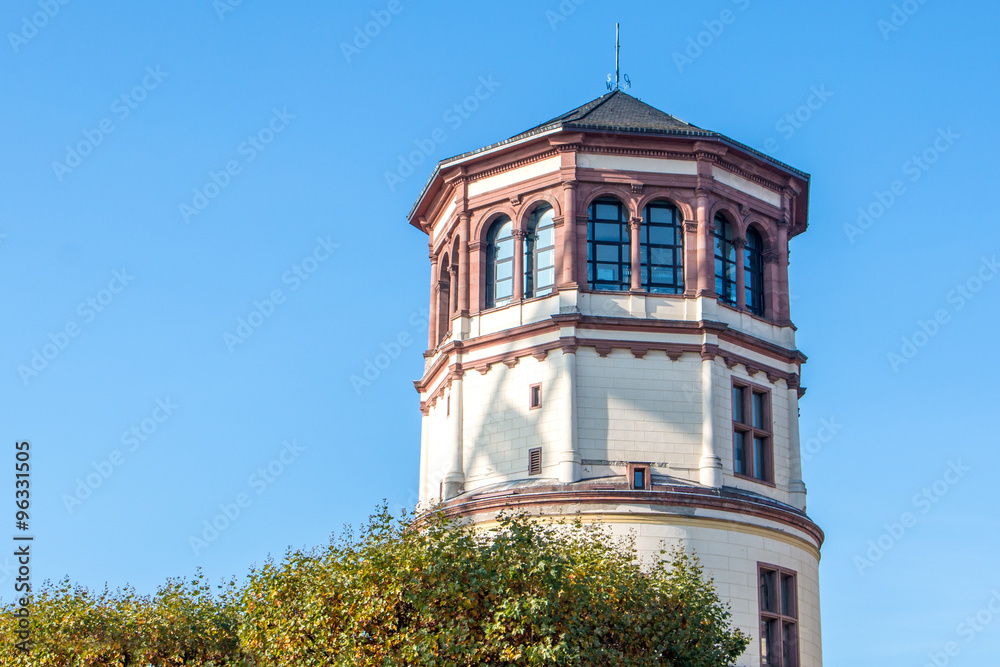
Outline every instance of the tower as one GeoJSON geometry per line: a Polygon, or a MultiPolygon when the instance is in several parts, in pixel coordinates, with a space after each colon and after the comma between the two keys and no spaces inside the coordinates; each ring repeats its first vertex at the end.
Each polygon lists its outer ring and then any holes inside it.
{"type": "Polygon", "coordinates": [[[654,557],[661,544],[681,542],[700,556],[722,599],[731,603],[734,623],[754,639],[739,665],[821,666],[818,566],[824,533],[807,517],[798,435],[801,364],[789,307],[788,244],[807,228],[809,176],[720,134],[691,125],[617,90],[505,141],[439,163],[410,214],[410,223],[429,235],[431,322],[423,377],[416,383],[422,414],[420,499],[440,503],[448,514],[486,525],[505,507],[599,519],[616,531],[634,531],[641,556],[654,557]]]}

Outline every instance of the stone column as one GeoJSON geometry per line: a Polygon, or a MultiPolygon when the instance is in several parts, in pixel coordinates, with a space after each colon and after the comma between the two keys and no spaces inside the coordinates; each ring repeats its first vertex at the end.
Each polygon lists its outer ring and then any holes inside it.
{"type": "Polygon", "coordinates": [[[714,280],[714,226],[708,218],[709,210],[709,191],[700,189],[696,191],[697,211],[697,218],[699,229],[698,265],[699,273],[698,296],[715,297],[714,280]]]}
{"type": "Polygon", "coordinates": [[[429,453],[430,439],[429,409],[422,404],[421,409],[422,418],[421,423],[420,475],[419,482],[419,501],[421,508],[425,507],[429,500],[430,496],[428,485],[430,482],[428,478],[430,451],[429,453]]]}
{"type": "Polygon", "coordinates": [[[779,220],[777,227],[777,275],[776,287],[777,292],[772,298],[775,304],[774,316],[780,325],[786,326],[791,324],[789,283],[788,279],[789,259],[789,222],[785,220],[779,220]]]}
{"type": "Polygon", "coordinates": [[[788,425],[790,437],[789,442],[790,449],[789,456],[790,465],[789,476],[789,482],[790,504],[802,511],[806,511],[806,487],[802,479],[801,454],[798,400],[799,402],[799,384],[797,376],[793,376],[792,381],[788,382],[788,405],[789,421],[788,425]]]}
{"type": "Polygon", "coordinates": [[[684,238],[683,256],[684,266],[684,296],[697,296],[699,285],[698,221],[692,220],[683,222],[684,238]]]}
{"type": "Polygon", "coordinates": [[[576,287],[578,283],[575,258],[577,250],[576,191],[577,181],[568,181],[563,183],[563,235],[562,266],[563,270],[562,279],[563,286],[576,287]]]}
{"type": "Polygon", "coordinates": [[[463,431],[463,389],[462,370],[453,371],[450,398],[450,414],[446,417],[450,432],[448,440],[449,445],[448,466],[444,479],[443,489],[444,501],[464,492],[465,483],[464,462],[463,431]]]}
{"type": "Polygon", "coordinates": [[[512,233],[514,238],[513,287],[513,302],[520,302],[524,297],[524,262],[525,240],[526,234],[523,229],[514,229],[512,233]]]}
{"type": "Polygon", "coordinates": [[[452,262],[449,268],[450,276],[450,291],[449,302],[450,312],[448,313],[449,321],[458,308],[459,274],[459,266],[454,262],[452,262]]]}
{"type": "Polygon", "coordinates": [[[438,296],[437,292],[438,284],[438,257],[430,255],[431,267],[430,306],[429,312],[428,337],[428,350],[432,350],[436,349],[438,340],[437,323],[437,312],[438,296]]]}
{"type": "Polygon", "coordinates": [[[630,221],[630,256],[631,278],[631,291],[636,292],[642,292],[641,271],[640,233],[642,222],[642,217],[633,217],[630,221]]]}
{"type": "Polygon", "coordinates": [[[736,280],[735,288],[736,306],[741,310],[746,308],[745,259],[745,254],[746,240],[743,238],[735,238],[733,243],[736,259],[736,280]]]}
{"type": "Polygon", "coordinates": [[[779,273],[779,253],[772,250],[763,252],[764,312],[764,316],[771,320],[777,319],[780,308],[778,303],[781,292],[779,273]]]}
{"type": "Polygon", "coordinates": [[[560,483],[567,484],[579,481],[582,476],[582,461],[578,447],[577,420],[576,361],[577,345],[573,339],[564,339],[562,349],[564,366],[562,374],[559,378],[560,394],[565,400],[560,450],[556,454],[557,472],[560,483]]]}
{"type": "Polygon", "coordinates": [[[714,488],[720,488],[723,484],[723,468],[719,445],[715,432],[716,403],[714,394],[715,384],[714,378],[715,350],[711,349],[703,349],[702,356],[702,455],[700,462],[699,480],[702,485],[714,488]]]}
{"type": "Polygon", "coordinates": [[[470,311],[470,252],[469,247],[470,217],[469,213],[461,213],[460,220],[459,267],[459,283],[457,309],[461,315],[467,317],[470,311]]]}

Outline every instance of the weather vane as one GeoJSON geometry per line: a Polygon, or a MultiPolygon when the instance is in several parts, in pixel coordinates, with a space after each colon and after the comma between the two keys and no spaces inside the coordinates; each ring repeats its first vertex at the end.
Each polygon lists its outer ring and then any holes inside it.
{"type": "Polygon", "coordinates": [[[624,87],[621,82],[622,76],[620,72],[620,24],[616,22],[616,53],[615,57],[616,63],[616,69],[613,81],[610,73],[607,78],[607,87],[609,91],[616,90],[626,90],[631,87],[631,82],[627,74],[624,75],[624,87]]]}

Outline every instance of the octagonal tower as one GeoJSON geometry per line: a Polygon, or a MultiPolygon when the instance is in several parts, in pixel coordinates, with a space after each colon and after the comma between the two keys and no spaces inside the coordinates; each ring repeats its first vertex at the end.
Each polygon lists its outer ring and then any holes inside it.
{"type": "Polygon", "coordinates": [[[818,566],[823,533],[807,516],[800,461],[798,418],[802,356],[796,347],[788,295],[788,243],[807,228],[809,176],[722,135],[695,127],[617,90],[513,138],[439,163],[410,214],[410,223],[429,235],[431,321],[424,375],[417,383],[422,414],[420,502],[441,504],[449,514],[488,525],[504,507],[598,518],[617,531],[634,531],[643,557],[656,555],[661,544],[683,543],[698,554],[734,613],[734,623],[755,639],[739,665],[821,666],[818,566]]]}

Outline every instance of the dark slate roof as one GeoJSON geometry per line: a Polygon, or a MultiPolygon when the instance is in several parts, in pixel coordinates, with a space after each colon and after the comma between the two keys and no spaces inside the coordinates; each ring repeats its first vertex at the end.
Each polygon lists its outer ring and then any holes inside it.
{"type": "Polygon", "coordinates": [[[571,111],[503,141],[443,160],[438,164],[411,212],[411,217],[443,166],[538,135],[559,130],[582,130],[713,138],[733,147],[756,156],[782,169],[807,179],[809,175],[766,154],[721,134],[698,127],[657,109],[622,91],[615,90],[571,111]]]}
{"type": "Polygon", "coordinates": [[[701,129],[655,108],[621,91],[613,91],[580,107],[518,135],[508,141],[515,141],[542,132],[559,127],[568,128],[591,129],[633,132],[702,132],[701,129]]]}

